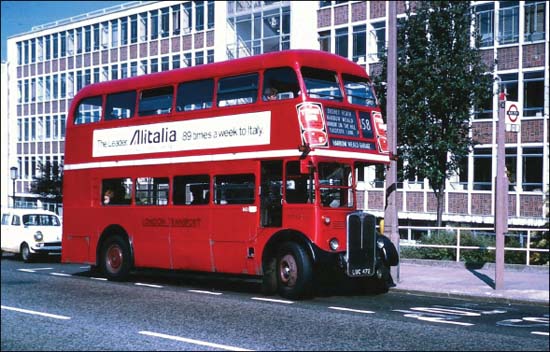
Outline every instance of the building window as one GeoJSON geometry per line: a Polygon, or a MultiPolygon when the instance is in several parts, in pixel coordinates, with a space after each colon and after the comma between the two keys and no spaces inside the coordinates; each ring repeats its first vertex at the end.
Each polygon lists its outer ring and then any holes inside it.
{"type": "Polygon", "coordinates": [[[158,28],[159,24],[158,17],[158,10],[154,10],[150,12],[151,16],[151,39],[153,40],[158,38],[158,28]]]}
{"type": "Polygon", "coordinates": [[[78,28],[76,31],[76,51],[78,54],[82,53],[83,45],[83,37],[82,33],[83,29],[82,28],[78,28]]]}
{"type": "Polygon", "coordinates": [[[208,1],[208,5],[207,6],[208,10],[207,19],[207,28],[210,29],[214,28],[215,22],[215,8],[214,1],[208,1]]]}
{"type": "Polygon", "coordinates": [[[101,36],[101,44],[102,48],[107,48],[108,46],[109,25],[109,23],[108,22],[104,22],[102,25],[101,36]]]}
{"type": "Polygon", "coordinates": [[[180,68],[180,55],[174,55],[172,58],[172,69],[176,69],[180,68]]]}
{"type": "Polygon", "coordinates": [[[142,13],[139,15],[140,19],[139,25],[140,41],[142,42],[147,40],[148,26],[148,14],[146,13],[142,13]]]}
{"type": "Polygon", "coordinates": [[[324,32],[319,32],[319,40],[320,50],[328,52],[331,52],[331,40],[330,31],[322,31],[324,32]]]}
{"type": "Polygon", "coordinates": [[[214,50],[208,50],[207,53],[207,63],[213,63],[214,61],[214,50]]]}
{"type": "Polygon", "coordinates": [[[118,47],[119,34],[118,33],[118,20],[112,20],[111,23],[111,47],[113,48],[118,47]]]}
{"type": "Polygon", "coordinates": [[[183,4],[183,8],[182,27],[184,33],[189,33],[191,32],[192,24],[192,2],[188,2],[183,4]]]}
{"type": "Polygon", "coordinates": [[[21,42],[18,42],[17,45],[17,64],[20,65],[22,64],[22,46],[21,42]]]}
{"type": "Polygon", "coordinates": [[[93,49],[95,50],[99,50],[100,46],[100,26],[99,24],[95,24],[93,27],[93,49]]]}
{"type": "Polygon", "coordinates": [[[523,172],[522,187],[524,191],[542,191],[543,167],[543,148],[539,147],[536,148],[532,147],[523,147],[523,172]]]}
{"type": "Polygon", "coordinates": [[[169,34],[169,8],[164,8],[162,9],[161,10],[161,33],[162,37],[167,37],[169,34]]]}
{"type": "Polygon", "coordinates": [[[118,65],[112,65],[111,68],[111,79],[114,80],[118,79],[118,65]]]}
{"type": "Polygon", "coordinates": [[[492,150],[489,148],[474,148],[474,175],[473,186],[474,190],[491,190],[492,170],[492,150]]]}
{"type": "Polygon", "coordinates": [[[178,35],[180,34],[181,26],[180,7],[180,5],[175,5],[177,6],[172,6],[172,19],[173,35],[178,35]]]}
{"type": "Polygon", "coordinates": [[[199,51],[195,53],[195,65],[200,65],[204,64],[204,53],[201,51],[199,51]]]}
{"type": "Polygon", "coordinates": [[[122,63],[120,67],[121,67],[121,79],[123,78],[127,78],[128,76],[128,64],[126,63],[122,63]]]}
{"type": "Polygon", "coordinates": [[[517,43],[519,38],[519,3],[516,1],[500,1],[501,7],[499,13],[499,43],[504,44],[517,43]]]}
{"type": "Polygon", "coordinates": [[[479,33],[480,37],[480,47],[486,47],[493,46],[494,36],[494,3],[488,3],[476,7],[476,20],[479,33]]]}
{"type": "Polygon", "coordinates": [[[505,153],[505,164],[507,176],[509,184],[509,190],[514,191],[517,184],[517,150],[516,146],[511,148],[506,148],[505,153]]]}
{"type": "Polygon", "coordinates": [[[204,2],[202,1],[196,1],[195,4],[196,4],[195,8],[196,14],[196,22],[195,27],[196,31],[200,31],[204,30],[204,2]]]}
{"type": "Polygon", "coordinates": [[[158,72],[158,59],[154,58],[156,59],[151,59],[151,71],[149,72],[153,73],[158,72]]]}
{"type": "Polygon", "coordinates": [[[86,26],[85,29],[85,35],[84,48],[85,52],[90,52],[91,50],[91,26],[86,26]]]}
{"type": "Polygon", "coordinates": [[[358,26],[353,26],[353,49],[352,58],[355,63],[361,60],[361,58],[366,61],[366,25],[362,25],[358,26]]]}
{"type": "Polygon", "coordinates": [[[58,58],[59,52],[59,40],[58,35],[57,33],[53,35],[53,59],[54,59],[58,58]]]}
{"type": "Polygon", "coordinates": [[[335,40],[335,53],[343,57],[348,58],[348,29],[346,28],[339,28],[341,29],[336,29],[335,40]]]}
{"type": "Polygon", "coordinates": [[[545,7],[546,3],[543,1],[525,1],[525,27],[524,29],[525,41],[536,41],[544,39],[545,31],[545,7]]]}
{"type": "Polygon", "coordinates": [[[60,98],[65,98],[66,96],[66,73],[62,73],[61,75],[61,79],[60,84],[61,85],[60,90],[61,94],[60,98]]]}
{"type": "Polygon", "coordinates": [[[377,50],[374,52],[369,53],[372,57],[380,59],[384,55],[386,47],[386,31],[385,22],[378,22],[372,24],[373,28],[373,32],[368,34],[375,37],[376,46],[372,49],[377,50]]]}
{"type": "Polygon", "coordinates": [[[518,101],[518,74],[516,73],[513,73],[509,74],[501,74],[499,75],[501,79],[501,88],[505,89],[506,93],[506,100],[511,101],[518,101]]]}
{"type": "Polygon", "coordinates": [[[169,57],[167,56],[161,58],[161,71],[168,71],[170,69],[169,64],[169,57]]]}
{"type": "Polygon", "coordinates": [[[36,43],[35,39],[32,39],[31,42],[31,63],[37,62],[36,61],[36,43]]]}
{"type": "Polygon", "coordinates": [[[131,26],[130,24],[130,42],[132,43],[136,43],[138,38],[138,28],[137,15],[134,15],[130,17],[131,26]]]}
{"type": "Polygon", "coordinates": [[[544,108],[544,71],[538,71],[536,72],[530,72],[524,73],[524,100],[523,117],[538,116],[542,117],[544,108]]]}
{"type": "Polygon", "coordinates": [[[121,21],[121,45],[127,45],[128,43],[128,23],[127,18],[122,18],[121,21]]]}

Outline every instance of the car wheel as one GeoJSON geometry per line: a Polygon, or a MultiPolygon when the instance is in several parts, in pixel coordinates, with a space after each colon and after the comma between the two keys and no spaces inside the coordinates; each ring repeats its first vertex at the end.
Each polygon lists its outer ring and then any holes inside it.
{"type": "Polygon", "coordinates": [[[20,251],[20,255],[22,260],[27,263],[31,262],[32,258],[32,253],[31,255],[30,249],[27,243],[23,243],[21,246],[20,251]]]}
{"type": "Polygon", "coordinates": [[[124,280],[128,275],[131,268],[131,255],[128,242],[119,236],[115,236],[106,240],[103,244],[100,256],[100,266],[103,273],[109,280],[118,281],[124,280]]]}
{"type": "Polygon", "coordinates": [[[277,256],[277,282],[279,293],[282,297],[293,299],[299,299],[311,294],[313,271],[313,266],[310,258],[302,246],[294,242],[284,242],[279,248],[277,256]]]}

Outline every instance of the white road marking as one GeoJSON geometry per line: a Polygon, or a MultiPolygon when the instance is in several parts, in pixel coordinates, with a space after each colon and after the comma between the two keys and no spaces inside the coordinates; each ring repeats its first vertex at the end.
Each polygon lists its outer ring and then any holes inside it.
{"type": "Polygon", "coordinates": [[[542,332],[536,331],[532,331],[531,334],[546,336],[550,336],[550,333],[548,332],[542,332]]]}
{"type": "Polygon", "coordinates": [[[150,287],[155,288],[162,288],[163,286],[151,284],[139,283],[135,283],[135,285],[140,286],[150,287]]]}
{"type": "Polygon", "coordinates": [[[107,281],[107,280],[106,278],[96,277],[90,277],[90,279],[95,280],[103,281],[107,281]]]}
{"type": "Polygon", "coordinates": [[[245,349],[233,346],[219,344],[213,343],[181,337],[146,331],[140,331],[139,333],[144,335],[151,336],[168,339],[188,343],[203,346],[214,348],[217,348],[225,350],[238,351],[252,351],[254,350],[245,349]]]}
{"type": "Polygon", "coordinates": [[[296,302],[285,300],[273,299],[267,298],[253,297],[250,299],[255,300],[264,301],[277,303],[292,304],[296,302]]]}
{"type": "Polygon", "coordinates": [[[191,289],[187,291],[190,292],[203,294],[216,295],[222,295],[222,293],[218,292],[207,291],[199,290],[193,290],[191,289]]]}
{"type": "Polygon", "coordinates": [[[40,312],[25,309],[10,307],[1,305],[1,309],[4,309],[29,314],[42,316],[52,318],[66,320],[71,319],[70,317],[52,314],[40,312]]]}
{"type": "Polygon", "coordinates": [[[64,273],[60,273],[54,272],[55,273],[50,273],[50,275],[56,276],[71,277],[71,275],[69,274],[64,273]]]}
{"type": "Polygon", "coordinates": [[[376,312],[364,310],[360,310],[348,308],[342,307],[329,306],[328,308],[331,309],[336,310],[353,312],[367,314],[373,314],[376,312]]]}
{"type": "Polygon", "coordinates": [[[18,271],[34,273],[34,272],[42,270],[51,270],[54,268],[35,268],[31,269],[17,269],[18,271]]]}

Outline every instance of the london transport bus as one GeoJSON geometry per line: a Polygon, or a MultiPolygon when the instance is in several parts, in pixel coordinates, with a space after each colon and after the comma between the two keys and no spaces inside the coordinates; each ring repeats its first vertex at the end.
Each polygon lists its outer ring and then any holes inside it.
{"type": "Polygon", "coordinates": [[[132,269],[151,268],[250,275],[262,278],[262,289],[265,294],[277,293],[286,298],[301,298],[311,295],[314,282],[322,276],[339,275],[370,284],[385,292],[392,282],[389,267],[398,263],[397,252],[390,240],[375,231],[375,217],[357,209],[356,183],[364,180],[365,166],[389,163],[384,122],[370,81],[363,68],[339,56],[315,50],[288,50],[90,85],[82,89],[73,99],[67,124],[63,192],[64,213],[62,247],[62,262],[91,264],[111,280],[125,280],[132,269]]]}

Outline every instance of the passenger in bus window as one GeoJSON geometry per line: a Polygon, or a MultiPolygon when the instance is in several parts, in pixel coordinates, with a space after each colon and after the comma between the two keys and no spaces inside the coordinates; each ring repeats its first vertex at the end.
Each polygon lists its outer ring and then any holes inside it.
{"type": "Polygon", "coordinates": [[[108,189],[105,193],[103,199],[103,204],[106,205],[110,204],[114,196],[114,192],[110,189],[108,189]]]}
{"type": "Polygon", "coordinates": [[[264,101],[271,101],[276,100],[278,99],[277,95],[278,93],[277,89],[272,87],[269,87],[265,89],[264,94],[264,101]]]}

